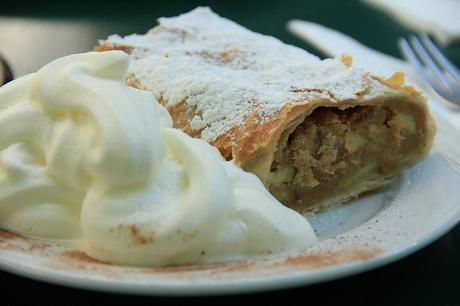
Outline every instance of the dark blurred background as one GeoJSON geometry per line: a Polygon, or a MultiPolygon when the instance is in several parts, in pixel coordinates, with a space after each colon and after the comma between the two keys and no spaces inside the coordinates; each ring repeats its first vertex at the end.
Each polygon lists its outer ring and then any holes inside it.
{"type": "MultiPolygon", "coordinates": [[[[32,72],[53,59],[69,54],[91,50],[97,44],[97,40],[114,33],[122,35],[134,33],[144,33],[156,24],[156,18],[163,16],[174,16],[192,9],[199,5],[207,5],[221,15],[235,21],[252,30],[277,37],[284,41],[306,49],[321,56],[310,46],[288,33],[286,29],[286,22],[294,18],[317,22],[342,32],[377,50],[399,57],[396,41],[401,36],[407,36],[410,32],[384,13],[377,11],[358,1],[344,0],[300,1],[293,0],[275,1],[194,1],[146,1],[136,0],[114,1],[72,1],[1,1],[0,6],[0,51],[10,63],[16,76],[32,72]]],[[[248,295],[231,298],[226,297],[199,299],[164,299],[121,296],[70,289],[29,280],[0,271],[1,292],[0,305],[7,305],[10,297],[20,304],[46,304],[57,303],[65,305],[112,303],[133,305],[166,303],[179,304],[199,303],[206,304],[264,303],[302,304],[403,305],[460,305],[460,227],[458,227],[430,246],[402,260],[379,269],[341,280],[303,288],[248,295]]],[[[460,45],[456,44],[442,49],[456,64],[460,66],[460,45]]]]}

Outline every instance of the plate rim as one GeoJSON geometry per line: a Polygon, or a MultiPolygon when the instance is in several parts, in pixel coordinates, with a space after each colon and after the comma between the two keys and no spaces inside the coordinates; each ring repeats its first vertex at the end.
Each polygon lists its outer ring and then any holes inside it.
{"type": "Polygon", "coordinates": [[[422,249],[437,240],[458,225],[460,221],[460,208],[457,214],[448,219],[443,223],[427,232],[409,245],[405,245],[391,251],[382,253],[371,259],[318,269],[314,271],[300,271],[296,273],[256,277],[251,277],[247,279],[229,279],[210,283],[202,282],[179,282],[175,280],[169,283],[162,279],[163,284],[143,283],[126,283],[109,279],[98,279],[76,275],[72,275],[20,265],[4,258],[0,257],[0,269],[19,276],[55,285],[98,292],[135,295],[180,297],[189,296],[208,296],[231,295],[246,293],[253,293],[301,287],[344,278],[376,269],[404,258],[422,249]]]}

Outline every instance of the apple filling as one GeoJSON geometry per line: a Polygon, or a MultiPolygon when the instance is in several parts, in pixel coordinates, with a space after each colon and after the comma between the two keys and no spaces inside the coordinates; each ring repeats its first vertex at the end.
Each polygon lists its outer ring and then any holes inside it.
{"type": "Polygon", "coordinates": [[[417,161],[421,156],[425,146],[424,139],[423,112],[415,105],[390,100],[375,106],[355,106],[343,110],[329,107],[318,107],[290,134],[281,137],[279,149],[275,154],[268,185],[272,194],[285,205],[299,211],[307,211],[320,206],[329,206],[337,202],[350,199],[365,190],[370,190],[382,185],[382,179],[389,179],[407,166],[417,161]],[[371,185],[378,179],[380,184],[371,185]]]}

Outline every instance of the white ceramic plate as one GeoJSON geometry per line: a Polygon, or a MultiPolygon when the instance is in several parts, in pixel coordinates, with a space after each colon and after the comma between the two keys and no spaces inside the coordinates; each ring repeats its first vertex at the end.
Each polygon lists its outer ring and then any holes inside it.
{"type": "Polygon", "coordinates": [[[0,231],[0,267],[7,271],[35,279],[57,284],[81,288],[112,292],[154,295],[187,295],[226,294],[261,291],[311,284],[339,278],[372,269],[397,260],[427,245],[451,229],[460,220],[460,146],[460,131],[436,115],[439,128],[435,146],[432,153],[427,159],[406,171],[396,183],[385,191],[368,195],[342,207],[317,215],[312,221],[320,242],[304,252],[269,258],[220,264],[159,268],[133,268],[107,265],[89,258],[69,244],[27,239],[0,231]]]}

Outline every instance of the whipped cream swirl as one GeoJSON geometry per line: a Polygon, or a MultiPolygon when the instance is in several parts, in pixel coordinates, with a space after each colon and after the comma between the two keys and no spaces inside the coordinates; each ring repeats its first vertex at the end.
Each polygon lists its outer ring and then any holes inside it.
{"type": "Polygon", "coordinates": [[[240,169],[230,162],[224,161],[217,150],[204,141],[192,138],[173,128],[169,114],[148,92],[126,86],[124,80],[130,57],[119,51],[71,55],[57,60],[34,73],[16,80],[0,88],[0,215],[0,227],[28,236],[40,238],[75,240],[88,255],[103,261],[119,264],[150,266],[220,261],[305,248],[315,241],[315,236],[307,220],[297,213],[283,206],[269,194],[257,177],[240,169]]]}

